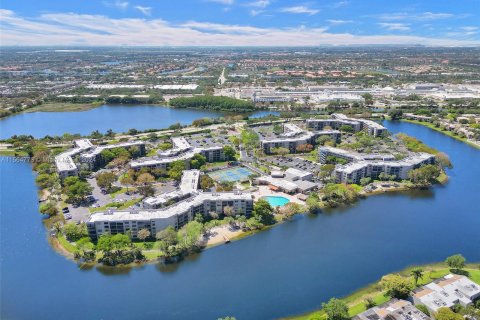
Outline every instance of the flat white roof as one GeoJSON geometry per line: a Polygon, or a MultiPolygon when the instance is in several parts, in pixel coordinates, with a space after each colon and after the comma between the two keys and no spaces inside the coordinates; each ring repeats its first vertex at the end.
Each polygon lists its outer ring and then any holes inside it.
{"type": "Polygon", "coordinates": [[[207,201],[252,201],[254,197],[249,193],[236,192],[214,193],[206,193],[200,192],[187,199],[181,201],[171,206],[157,209],[123,210],[108,210],[104,212],[94,213],[89,218],[88,222],[119,221],[128,221],[149,220],[170,218],[171,217],[186,212],[192,208],[192,207],[200,205],[207,201]]]}

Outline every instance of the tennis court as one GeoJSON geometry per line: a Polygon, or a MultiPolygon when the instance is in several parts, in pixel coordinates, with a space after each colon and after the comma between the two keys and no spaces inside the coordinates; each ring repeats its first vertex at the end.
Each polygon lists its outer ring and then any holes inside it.
{"type": "Polygon", "coordinates": [[[224,182],[234,182],[247,180],[249,176],[254,174],[254,172],[244,167],[235,167],[233,168],[232,168],[221,170],[216,171],[209,173],[210,177],[215,180],[217,181],[224,182]]]}

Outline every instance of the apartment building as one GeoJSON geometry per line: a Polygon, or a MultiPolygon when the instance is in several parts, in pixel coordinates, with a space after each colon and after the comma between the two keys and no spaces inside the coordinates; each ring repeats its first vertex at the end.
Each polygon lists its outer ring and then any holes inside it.
{"type": "Polygon", "coordinates": [[[69,176],[74,176],[78,175],[78,168],[73,159],[73,157],[83,152],[85,152],[93,147],[93,145],[90,140],[86,139],[80,139],[74,141],[74,148],[59,154],[55,158],[55,163],[57,171],[61,179],[63,179],[69,176]]]}
{"type": "Polygon", "coordinates": [[[145,142],[139,141],[132,142],[128,142],[113,144],[98,146],[93,147],[87,152],[80,154],[80,162],[85,164],[92,170],[96,169],[106,164],[103,160],[101,153],[106,150],[110,150],[118,148],[138,148],[138,155],[140,156],[145,155],[145,142]]]}
{"type": "Polygon", "coordinates": [[[152,235],[169,226],[179,229],[194,218],[196,214],[208,215],[211,211],[223,215],[225,206],[232,207],[237,215],[242,215],[251,216],[253,208],[253,196],[249,193],[236,192],[210,193],[199,192],[189,197],[170,206],[154,209],[134,209],[124,210],[110,209],[104,212],[96,213],[92,214],[87,222],[87,227],[89,235],[92,239],[96,239],[103,234],[108,233],[113,234],[130,232],[133,239],[137,238],[138,231],[144,228],[148,229],[152,235]]]}
{"type": "Polygon", "coordinates": [[[294,124],[288,123],[284,125],[284,132],[278,136],[266,138],[260,140],[260,145],[265,154],[272,154],[272,149],[281,147],[288,149],[292,153],[296,152],[298,146],[308,144],[314,145],[317,138],[321,136],[328,136],[335,141],[339,141],[340,137],[340,132],[335,130],[321,131],[314,132],[312,131],[306,131],[294,124]]]}
{"type": "Polygon", "coordinates": [[[378,306],[369,309],[353,317],[352,320],[427,320],[431,319],[431,318],[419,310],[409,302],[404,300],[396,299],[391,300],[378,306]]]}
{"type": "Polygon", "coordinates": [[[368,160],[394,161],[395,157],[390,154],[378,154],[380,153],[363,154],[356,152],[333,147],[324,146],[319,148],[319,161],[324,164],[328,162],[328,157],[332,156],[338,158],[343,159],[348,162],[368,160]]]}
{"type": "Polygon", "coordinates": [[[170,192],[165,193],[155,196],[146,198],[142,202],[144,208],[149,209],[155,209],[166,206],[170,203],[176,201],[182,200],[190,196],[198,190],[198,187],[200,175],[200,170],[184,170],[182,176],[180,184],[178,188],[170,192]]]}
{"type": "Polygon", "coordinates": [[[334,171],[334,176],[337,183],[359,183],[362,178],[366,177],[377,178],[382,172],[389,175],[393,175],[397,177],[397,179],[407,179],[410,171],[418,168],[424,165],[435,163],[435,158],[433,155],[425,153],[415,153],[406,158],[397,161],[369,160],[364,160],[352,162],[344,165],[337,165],[334,171]]]}
{"type": "Polygon", "coordinates": [[[223,146],[218,145],[202,147],[194,147],[183,137],[175,137],[170,140],[172,140],[173,148],[165,151],[159,151],[156,156],[139,158],[130,162],[130,167],[136,170],[143,168],[162,169],[167,170],[170,164],[176,161],[184,161],[187,169],[189,169],[190,161],[196,154],[200,154],[205,157],[207,162],[212,162],[225,161],[225,155],[223,150],[223,146]]]}
{"type": "Polygon", "coordinates": [[[346,125],[352,127],[353,131],[356,132],[363,131],[368,134],[375,137],[381,136],[387,133],[388,131],[385,127],[378,123],[370,120],[362,119],[353,119],[349,118],[343,114],[332,114],[332,119],[307,119],[307,126],[312,129],[317,130],[323,130],[327,127],[337,130],[346,125]]]}
{"type": "Polygon", "coordinates": [[[472,302],[480,298],[480,286],[469,279],[466,276],[449,274],[417,289],[411,294],[410,299],[414,304],[423,304],[432,312],[436,312],[439,308],[446,307],[450,308],[457,304],[464,306],[468,306],[472,304],[472,302]]]}

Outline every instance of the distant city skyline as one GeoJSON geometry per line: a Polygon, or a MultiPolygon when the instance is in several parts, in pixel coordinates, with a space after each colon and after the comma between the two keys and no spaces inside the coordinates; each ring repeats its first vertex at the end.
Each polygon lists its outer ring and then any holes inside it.
{"type": "Polygon", "coordinates": [[[0,42],[2,46],[12,45],[93,46],[310,46],[333,45],[390,45],[463,46],[480,46],[480,0],[442,1],[383,1],[339,0],[319,1],[255,0],[186,0],[168,1],[148,0],[62,1],[56,0],[46,1],[18,0],[1,3],[0,12],[0,42]]]}

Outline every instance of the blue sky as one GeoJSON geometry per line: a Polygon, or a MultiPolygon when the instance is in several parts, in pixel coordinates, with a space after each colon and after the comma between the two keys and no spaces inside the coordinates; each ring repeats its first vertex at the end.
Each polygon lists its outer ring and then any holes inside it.
{"type": "Polygon", "coordinates": [[[140,45],[161,46],[194,45],[262,45],[271,46],[392,44],[456,45],[480,45],[480,0],[436,0],[399,1],[377,0],[329,0],[303,1],[281,0],[87,0],[42,0],[3,0],[0,5],[0,38],[2,45],[140,45]]]}

